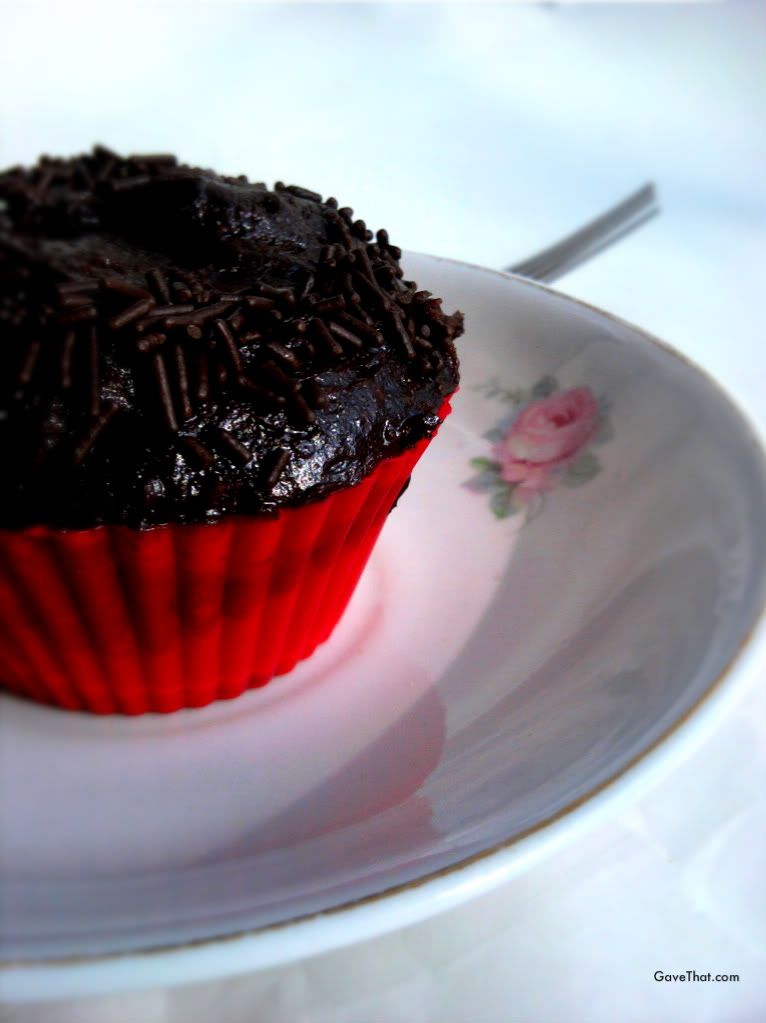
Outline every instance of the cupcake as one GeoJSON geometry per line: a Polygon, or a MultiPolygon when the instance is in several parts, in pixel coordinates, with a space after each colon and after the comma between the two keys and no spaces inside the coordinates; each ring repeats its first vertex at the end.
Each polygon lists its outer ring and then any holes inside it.
{"type": "Polygon", "coordinates": [[[302,187],[254,183],[179,164],[171,155],[121,157],[100,146],[90,154],[65,160],[44,157],[31,169],[16,167],[0,174],[0,426],[6,495],[0,507],[0,686],[35,701],[99,713],[167,712],[229,698],[287,672],[329,637],[347,605],[383,524],[445,416],[459,379],[453,341],[462,331],[462,315],[443,313],[440,300],[403,278],[399,252],[382,229],[374,236],[351,210],[302,187]]]}

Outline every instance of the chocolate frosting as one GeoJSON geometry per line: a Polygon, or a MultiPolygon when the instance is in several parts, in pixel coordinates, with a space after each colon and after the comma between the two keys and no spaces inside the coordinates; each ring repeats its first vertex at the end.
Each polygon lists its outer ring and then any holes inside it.
{"type": "Polygon", "coordinates": [[[453,339],[462,332],[462,315],[442,313],[441,302],[402,277],[400,254],[384,230],[373,233],[337,201],[295,186],[257,184],[178,164],[171,155],[120,157],[101,146],[88,155],[65,160],[44,157],[31,169],[13,168],[0,175],[0,430],[7,495],[0,506],[0,526],[13,529],[39,523],[72,529],[114,522],[142,528],[170,522],[212,522],[229,513],[269,513],[317,499],[362,479],[384,458],[398,454],[437,428],[439,409],[459,382],[453,339]]]}

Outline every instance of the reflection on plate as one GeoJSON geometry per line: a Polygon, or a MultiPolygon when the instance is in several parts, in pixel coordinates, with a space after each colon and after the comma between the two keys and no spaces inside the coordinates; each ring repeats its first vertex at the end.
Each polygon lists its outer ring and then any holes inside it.
{"type": "Polygon", "coordinates": [[[2,910],[3,991],[11,998],[47,997],[203,978],[310,954],[426,916],[512,874],[562,837],[576,833],[593,809],[615,801],[713,716],[723,694],[750,670],[747,655],[734,662],[763,602],[766,577],[761,533],[766,511],[766,482],[759,448],[738,413],[707,378],[639,331],[542,288],[489,271],[426,257],[409,257],[409,273],[466,313],[467,333],[461,344],[462,384],[453,412],[387,526],[349,611],[328,645],[291,675],[233,702],[163,718],[103,719],[45,709],[3,697],[0,741],[2,910]]]}

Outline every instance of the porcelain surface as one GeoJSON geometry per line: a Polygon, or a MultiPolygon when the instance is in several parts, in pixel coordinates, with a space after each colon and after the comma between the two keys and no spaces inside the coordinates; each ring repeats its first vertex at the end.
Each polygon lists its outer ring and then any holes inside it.
{"type": "Polygon", "coordinates": [[[588,809],[614,807],[684,744],[753,667],[747,651],[764,639],[756,624],[766,592],[766,478],[761,450],[740,414],[709,378],[639,330],[546,289],[488,270],[423,256],[408,257],[407,274],[466,313],[466,335],[459,344],[463,377],[452,415],[418,468],[408,493],[391,516],[346,616],[329,643],[295,672],[233,702],[165,717],[103,719],[37,707],[5,696],[0,699],[0,863],[3,907],[0,930],[6,989],[21,998],[42,984],[54,995],[132,986],[171,983],[270,964],[365,938],[440,910],[509,876],[588,823],[588,809]]]}

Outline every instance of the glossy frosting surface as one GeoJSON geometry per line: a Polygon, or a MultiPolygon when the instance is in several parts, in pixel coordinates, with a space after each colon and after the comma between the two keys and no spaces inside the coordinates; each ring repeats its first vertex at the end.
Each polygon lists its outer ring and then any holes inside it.
{"type": "Polygon", "coordinates": [[[461,314],[444,315],[440,301],[401,276],[400,253],[383,230],[374,235],[350,210],[307,190],[279,183],[273,188],[180,165],[170,155],[122,158],[98,146],[91,154],[69,160],[42,159],[33,169],[13,168],[0,175],[0,438],[6,461],[6,497],[0,512],[0,525],[15,528],[39,523],[77,529],[110,522],[145,527],[168,522],[211,522],[228,513],[261,513],[314,500],[365,477],[381,459],[397,454],[439,426],[438,411],[459,381],[453,339],[463,331],[461,314]]]}

